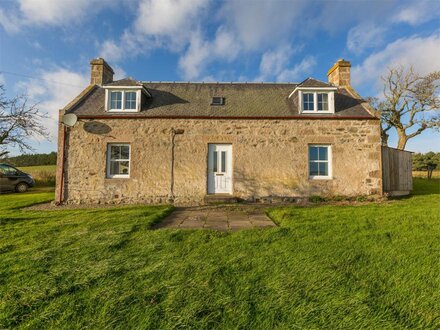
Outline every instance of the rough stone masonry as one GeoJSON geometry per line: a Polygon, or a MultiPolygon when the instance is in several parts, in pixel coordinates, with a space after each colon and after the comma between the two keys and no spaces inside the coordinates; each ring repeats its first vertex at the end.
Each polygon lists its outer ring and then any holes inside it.
{"type": "Polygon", "coordinates": [[[65,200],[69,203],[167,203],[170,194],[171,138],[170,131],[172,127],[184,130],[184,134],[175,136],[175,156],[174,185],[175,203],[179,205],[202,204],[207,191],[207,156],[209,143],[231,143],[233,147],[233,196],[251,201],[259,198],[280,196],[341,195],[362,195],[381,194],[381,147],[378,120],[254,120],[150,119],[146,120],[132,119],[101,119],[96,121],[84,120],[68,131],[68,144],[65,157],[65,200]],[[131,143],[131,169],[130,178],[106,179],[106,144],[115,142],[131,143]],[[310,180],[308,173],[308,146],[310,144],[332,144],[333,180],[310,180]],[[97,122],[107,125],[111,130],[105,135],[86,132],[83,126],[89,122],[97,122]]]}

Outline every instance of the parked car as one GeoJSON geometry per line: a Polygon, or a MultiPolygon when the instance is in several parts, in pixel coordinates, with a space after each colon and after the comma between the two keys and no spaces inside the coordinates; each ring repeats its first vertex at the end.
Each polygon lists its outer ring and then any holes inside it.
{"type": "Polygon", "coordinates": [[[34,186],[35,182],[31,175],[23,172],[14,167],[7,164],[0,163],[0,191],[7,191],[26,192],[29,188],[34,186]]]}

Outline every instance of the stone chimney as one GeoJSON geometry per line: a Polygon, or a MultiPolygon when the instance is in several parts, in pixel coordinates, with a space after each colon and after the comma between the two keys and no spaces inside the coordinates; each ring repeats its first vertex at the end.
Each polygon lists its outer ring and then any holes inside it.
{"type": "Polygon", "coordinates": [[[330,69],[327,74],[328,78],[328,82],[337,86],[350,86],[350,69],[351,65],[349,61],[345,61],[344,59],[339,59],[330,69]]]}
{"type": "Polygon", "coordinates": [[[113,72],[113,70],[103,58],[95,58],[97,59],[93,59],[90,61],[91,67],[91,80],[90,82],[93,86],[94,84],[98,85],[101,85],[109,83],[113,81],[114,70],[113,72]]]}

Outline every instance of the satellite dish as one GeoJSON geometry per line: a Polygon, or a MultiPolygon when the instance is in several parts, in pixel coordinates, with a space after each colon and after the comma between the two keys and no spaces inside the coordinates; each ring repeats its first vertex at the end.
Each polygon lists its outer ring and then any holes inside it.
{"type": "Polygon", "coordinates": [[[71,113],[69,114],[65,114],[62,119],[63,124],[69,127],[73,127],[77,121],[77,116],[75,114],[71,113]]]}

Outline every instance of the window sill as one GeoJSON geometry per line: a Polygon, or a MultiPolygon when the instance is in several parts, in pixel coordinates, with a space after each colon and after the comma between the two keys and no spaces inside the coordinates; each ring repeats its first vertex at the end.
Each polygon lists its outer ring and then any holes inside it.
{"type": "Polygon", "coordinates": [[[333,180],[333,178],[329,176],[309,176],[309,180],[333,180]]]}
{"type": "Polygon", "coordinates": [[[334,114],[334,112],[328,111],[304,111],[304,110],[299,113],[304,114],[334,114]]]}
{"type": "Polygon", "coordinates": [[[106,176],[105,180],[106,179],[130,179],[130,176],[123,176],[117,175],[115,176],[106,176]]]}
{"type": "Polygon", "coordinates": [[[133,113],[133,112],[137,112],[139,111],[135,109],[131,110],[127,110],[115,109],[111,109],[106,111],[111,112],[124,113],[128,112],[133,113]]]}

